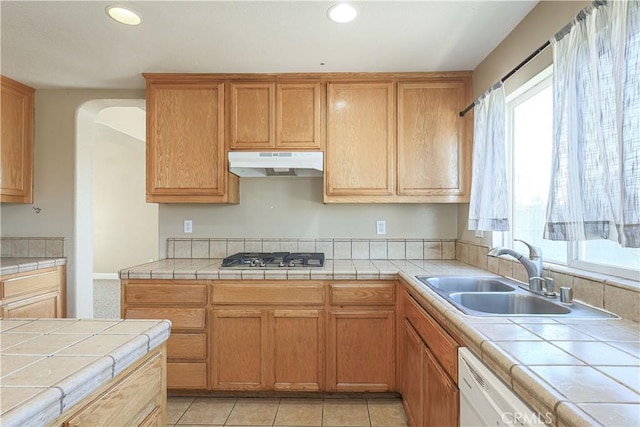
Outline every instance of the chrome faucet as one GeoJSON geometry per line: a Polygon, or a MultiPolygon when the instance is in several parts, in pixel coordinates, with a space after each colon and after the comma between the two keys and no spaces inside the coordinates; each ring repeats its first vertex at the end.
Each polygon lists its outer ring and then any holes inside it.
{"type": "Polygon", "coordinates": [[[529,244],[521,239],[513,239],[523,243],[529,248],[529,254],[528,258],[518,252],[508,248],[500,247],[496,247],[490,250],[486,255],[496,257],[503,255],[510,255],[522,264],[527,272],[529,283],[529,290],[536,293],[543,293],[542,282],[546,281],[542,277],[542,252],[540,248],[529,244]]]}

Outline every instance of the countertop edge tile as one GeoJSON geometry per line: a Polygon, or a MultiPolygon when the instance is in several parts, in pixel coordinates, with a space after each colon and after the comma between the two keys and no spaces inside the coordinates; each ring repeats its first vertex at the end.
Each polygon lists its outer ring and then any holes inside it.
{"type": "Polygon", "coordinates": [[[63,397],[61,389],[55,388],[48,388],[27,401],[11,409],[1,415],[1,425],[4,427],[20,427],[30,425],[47,425],[62,414],[62,401],[63,397]]]}
{"type": "Polygon", "coordinates": [[[594,426],[599,426],[603,425],[600,423],[575,404],[565,400],[560,402],[559,402],[556,408],[556,413],[557,421],[569,426],[581,426],[585,425],[594,426]]]}
{"type": "Polygon", "coordinates": [[[51,386],[59,389],[63,391],[62,403],[62,411],[73,406],[99,388],[113,378],[113,362],[110,357],[104,356],[84,367],[79,371],[51,386]]]}
{"type": "Polygon", "coordinates": [[[145,335],[149,338],[148,345],[148,352],[153,350],[164,342],[168,340],[171,332],[171,322],[168,320],[163,320],[161,323],[145,332],[145,335]]]}
{"type": "Polygon", "coordinates": [[[113,360],[113,376],[117,375],[131,365],[137,360],[149,352],[149,337],[143,333],[143,335],[139,335],[130,341],[110,352],[109,355],[113,360]]]}

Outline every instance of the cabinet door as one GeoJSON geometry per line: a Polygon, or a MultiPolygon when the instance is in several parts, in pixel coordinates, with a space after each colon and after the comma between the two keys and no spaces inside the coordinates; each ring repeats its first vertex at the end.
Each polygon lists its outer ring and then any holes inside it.
{"type": "Polygon", "coordinates": [[[448,376],[446,372],[439,364],[432,353],[425,347],[423,351],[424,356],[423,361],[424,364],[422,370],[424,377],[425,390],[424,407],[424,418],[426,426],[457,426],[459,421],[459,389],[453,380],[448,376]]]}
{"type": "Polygon", "coordinates": [[[311,149],[320,150],[324,147],[323,134],[321,124],[321,83],[281,83],[276,86],[276,115],[277,119],[276,136],[276,148],[293,150],[300,149],[311,149]]]}
{"type": "Polygon", "coordinates": [[[398,195],[403,196],[428,196],[434,201],[461,202],[468,201],[469,193],[470,163],[470,147],[467,134],[468,119],[459,117],[459,111],[467,104],[469,85],[468,80],[460,79],[398,84],[398,195]]]}
{"type": "Polygon", "coordinates": [[[369,83],[328,83],[327,141],[325,177],[325,202],[337,201],[348,202],[367,201],[362,196],[373,197],[370,201],[375,201],[375,196],[392,196],[394,191],[395,139],[395,100],[393,82],[373,82],[369,83]]]}
{"type": "Polygon", "coordinates": [[[271,382],[275,390],[304,391],[317,391],[322,390],[323,382],[323,352],[323,321],[322,310],[274,310],[272,318],[272,357],[271,361],[273,365],[271,382]]]}
{"type": "Polygon", "coordinates": [[[3,305],[2,310],[2,317],[9,318],[58,318],[63,317],[61,311],[61,306],[60,293],[56,291],[33,297],[20,300],[9,304],[3,305]]]}
{"type": "Polygon", "coordinates": [[[224,144],[224,84],[215,82],[209,83],[202,82],[192,83],[147,80],[147,202],[227,202],[230,198],[227,193],[227,163],[224,144]]]}
{"type": "Polygon", "coordinates": [[[213,348],[212,365],[213,389],[218,390],[261,390],[267,387],[267,366],[266,361],[268,340],[267,333],[267,312],[259,309],[229,309],[227,310],[213,310],[213,348]]]}
{"type": "Polygon", "coordinates": [[[383,310],[354,310],[352,311],[334,311],[330,313],[328,348],[328,391],[394,391],[395,379],[394,312],[383,310]]]}
{"type": "Polygon", "coordinates": [[[405,320],[403,327],[403,341],[402,364],[403,368],[402,389],[402,396],[405,409],[408,417],[412,426],[423,426],[423,403],[424,399],[423,392],[424,388],[423,381],[423,363],[425,347],[420,338],[409,322],[405,320]]]}
{"type": "Polygon", "coordinates": [[[275,147],[275,83],[230,83],[230,134],[229,143],[230,149],[267,149],[275,147]]]}
{"type": "Polygon", "coordinates": [[[33,203],[33,168],[34,110],[34,89],[0,75],[1,89],[0,111],[1,117],[0,158],[0,202],[27,203],[33,203]]]}

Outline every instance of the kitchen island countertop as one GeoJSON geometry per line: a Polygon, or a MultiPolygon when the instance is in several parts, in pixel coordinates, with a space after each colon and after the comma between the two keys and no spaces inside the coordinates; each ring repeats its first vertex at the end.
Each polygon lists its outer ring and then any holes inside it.
{"type": "Polygon", "coordinates": [[[170,335],[171,323],[166,320],[89,320],[67,319],[0,319],[0,354],[1,362],[0,397],[1,407],[0,422],[3,426],[24,425],[48,425],[86,397],[106,384],[130,366],[166,341],[170,335]]]}

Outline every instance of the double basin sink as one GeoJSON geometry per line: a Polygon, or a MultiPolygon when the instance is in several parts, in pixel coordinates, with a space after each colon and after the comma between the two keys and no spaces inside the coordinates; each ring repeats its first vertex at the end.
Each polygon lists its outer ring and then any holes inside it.
{"type": "Polygon", "coordinates": [[[521,288],[519,283],[501,276],[416,276],[417,279],[441,296],[459,310],[468,315],[481,316],[542,316],[613,319],[619,317],[610,313],[576,302],[565,304],[559,302],[557,298],[550,298],[536,294],[521,288]]]}

